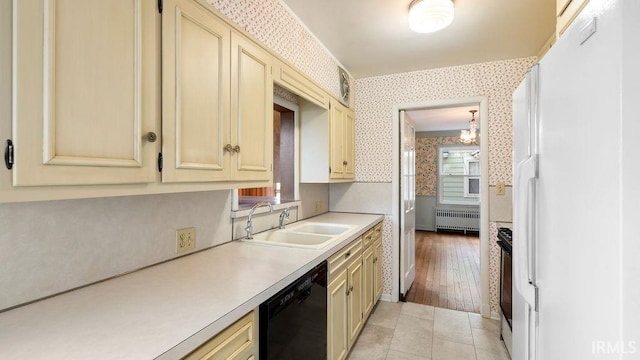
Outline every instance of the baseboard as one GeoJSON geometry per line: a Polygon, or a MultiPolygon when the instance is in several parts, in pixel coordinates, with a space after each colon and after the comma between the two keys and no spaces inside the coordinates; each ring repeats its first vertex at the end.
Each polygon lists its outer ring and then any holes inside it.
{"type": "Polygon", "coordinates": [[[428,226],[416,224],[416,230],[425,231],[435,231],[435,227],[433,226],[428,226]]]}
{"type": "Polygon", "coordinates": [[[485,318],[492,318],[492,313],[491,308],[489,304],[483,304],[481,308],[481,316],[485,318]]]}
{"type": "Polygon", "coordinates": [[[380,298],[381,301],[392,302],[392,298],[390,294],[382,294],[380,298]]]}

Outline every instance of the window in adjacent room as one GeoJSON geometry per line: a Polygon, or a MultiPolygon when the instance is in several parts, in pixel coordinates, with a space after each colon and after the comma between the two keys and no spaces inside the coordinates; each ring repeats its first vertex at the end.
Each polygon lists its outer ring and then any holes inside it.
{"type": "Polygon", "coordinates": [[[480,152],[478,146],[440,146],[438,149],[438,199],[440,204],[478,205],[480,196],[480,152]]]}

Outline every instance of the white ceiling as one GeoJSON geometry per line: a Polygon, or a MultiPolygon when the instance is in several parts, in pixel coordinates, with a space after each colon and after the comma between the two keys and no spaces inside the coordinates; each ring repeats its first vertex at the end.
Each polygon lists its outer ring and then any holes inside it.
{"type": "MultiPolygon", "coordinates": [[[[469,121],[472,119],[469,110],[480,110],[478,105],[431,109],[413,110],[407,111],[406,114],[416,125],[416,132],[441,131],[469,129],[469,121]]],[[[475,113],[475,117],[478,130],[480,129],[479,113],[475,113]]]]}
{"type": "MultiPolygon", "coordinates": [[[[408,29],[408,8],[411,0],[281,0],[309,29],[319,40],[355,78],[359,78],[418,70],[532,56],[536,55],[555,30],[555,0],[454,0],[455,18],[450,26],[438,32],[429,34],[417,34],[408,29]]],[[[415,122],[417,131],[439,131],[468,129],[470,117],[469,110],[478,109],[477,105],[452,108],[416,110],[406,113],[415,122]]]]}
{"type": "Polygon", "coordinates": [[[451,25],[443,30],[429,34],[417,34],[408,29],[408,8],[411,0],[281,0],[295,14],[354,77],[359,78],[418,70],[531,56],[535,56],[553,33],[555,28],[555,0],[454,0],[455,17],[451,25]]]}

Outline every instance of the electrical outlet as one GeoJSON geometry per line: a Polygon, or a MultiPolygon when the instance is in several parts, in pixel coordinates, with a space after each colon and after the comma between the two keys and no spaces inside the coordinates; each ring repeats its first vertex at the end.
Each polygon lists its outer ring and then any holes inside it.
{"type": "Polygon", "coordinates": [[[324,203],[320,200],[315,202],[315,212],[318,213],[322,212],[323,204],[324,203]]]}
{"type": "Polygon", "coordinates": [[[176,252],[182,252],[195,249],[196,235],[195,228],[191,227],[190,228],[178,229],[176,232],[176,252]]]}
{"type": "Polygon", "coordinates": [[[499,195],[505,195],[505,183],[503,182],[498,182],[496,185],[496,194],[499,195]]]}

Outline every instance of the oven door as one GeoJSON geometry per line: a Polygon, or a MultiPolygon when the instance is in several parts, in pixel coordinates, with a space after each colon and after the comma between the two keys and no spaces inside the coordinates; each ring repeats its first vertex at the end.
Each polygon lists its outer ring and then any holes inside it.
{"type": "Polygon", "coordinates": [[[500,306],[503,314],[510,328],[512,328],[512,257],[510,249],[507,249],[500,243],[502,249],[501,256],[501,272],[500,295],[500,306]]]}

